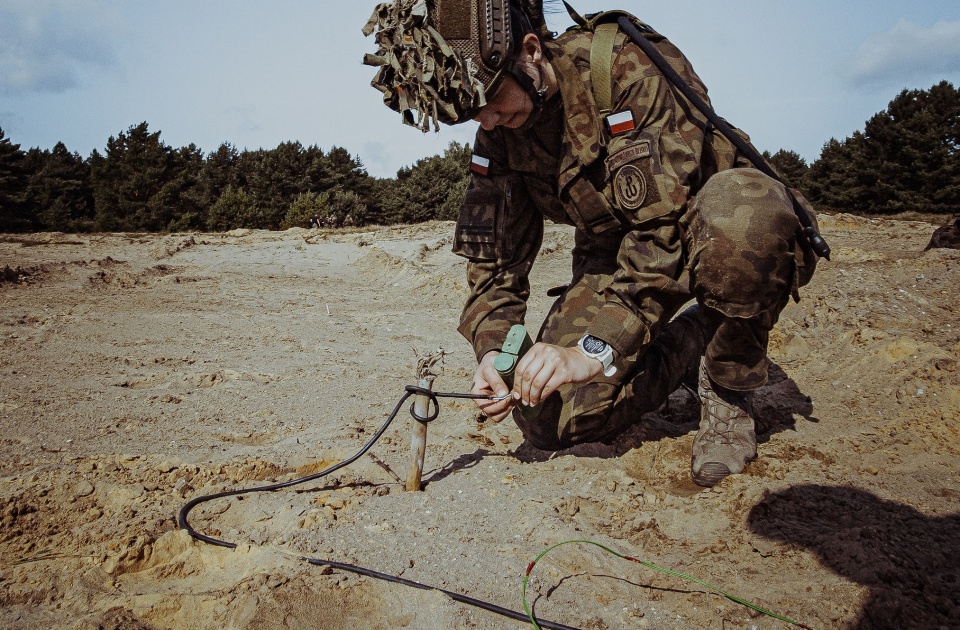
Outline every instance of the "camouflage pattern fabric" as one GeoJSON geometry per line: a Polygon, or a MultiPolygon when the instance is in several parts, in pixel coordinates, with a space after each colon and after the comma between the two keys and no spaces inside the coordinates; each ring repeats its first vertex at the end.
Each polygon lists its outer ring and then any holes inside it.
{"type": "MultiPolygon", "coordinates": [[[[629,366],[630,372],[607,377],[602,375],[584,385],[566,385],[542,402],[538,418],[529,421],[516,408],[513,413],[514,420],[530,444],[545,450],[556,450],[580,443],[608,441],[636,423],[643,414],[657,409],[699,363],[710,334],[707,321],[701,311],[683,314],[672,320],[640,356],[616,360],[618,367],[629,366]]],[[[588,275],[573,285],[554,305],[538,340],[568,346],[574,345],[583,335],[591,314],[599,311],[604,305],[603,290],[597,291],[610,277],[588,275]]]]}
{"type": "MultiPolygon", "coordinates": [[[[514,415],[528,440],[545,449],[610,438],[637,421],[641,413],[658,408],[704,353],[709,376],[727,389],[749,391],[766,382],[768,334],[792,294],[811,277],[817,259],[807,248],[784,186],[756,171],[677,94],[644,54],[621,34],[615,40],[613,114],[606,122],[598,115],[590,82],[590,32],[575,29],[544,45],[560,81],[560,92],[536,118],[520,129],[479,130],[473,153],[490,160],[486,175],[473,174],[457,226],[454,251],[467,258],[471,291],[458,329],[472,343],[478,358],[500,347],[511,325],[524,321],[530,289],[528,275],[541,244],[544,217],[577,227],[570,288],[556,301],[538,339],[571,348],[586,331],[610,344],[615,350],[617,373],[578,387],[564,387],[545,402],[536,424],[514,415]],[[693,297],[702,305],[697,315],[668,321],[693,297]],[[620,126],[609,124],[619,113],[620,126]]],[[[706,90],[684,56],[668,41],[657,36],[654,44],[705,100],[706,90]]]]}
{"type": "MultiPolygon", "coordinates": [[[[662,326],[648,345],[633,355],[618,355],[615,364],[619,369],[613,377],[600,376],[589,384],[565,386],[544,403],[537,422],[531,423],[515,412],[514,419],[530,442],[542,448],[558,449],[585,441],[604,441],[632,426],[643,413],[657,409],[687,374],[696,370],[702,355],[711,380],[731,390],[752,391],[766,382],[768,366],[766,354],[768,336],[794,286],[795,258],[791,245],[798,224],[782,185],[753,169],[732,169],[716,174],[696,196],[681,221],[683,250],[691,252],[677,283],[690,289],[682,298],[696,297],[700,306],[662,326]]],[[[588,330],[593,334],[595,320],[607,306],[607,292],[617,273],[586,273],[580,277],[556,300],[538,336],[538,340],[571,348],[588,330]]],[[[574,269],[596,268],[593,251],[576,246],[574,253],[574,269]]],[[[664,225],[650,239],[670,242],[676,228],[664,225]]]]}
{"type": "Polygon", "coordinates": [[[730,390],[749,391],[762,386],[767,380],[766,348],[769,333],[792,294],[798,299],[797,288],[801,281],[797,256],[798,222],[784,186],[754,169],[732,169],[713,176],[694,198],[683,220],[691,288],[698,302],[708,307],[707,312],[715,314],[713,325],[716,331],[706,351],[706,370],[713,381],[730,390]]]}
{"type": "Polygon", "coordinates": [[[472,59],[454,50],[430,24],[426,0],[399,0],[378,4],[363,30],[365,37],[375,33],[379,48],[377,53],[364,55],[364,64],[380,68],[371,84],[382,92],[385,105],[402,114],[404,123],[418,128],[425,132],[432,127],[439,132],[439,122],[452,123],[461,121],[465,112],[474,111],[486,104],[484,85],[477,77],[477,70],[472,59]]]}
{"type": "Polygon", "coordinates": [[[954,218],[953,222],[944,226],[937,228],[934,232],[925,250],[936,248],[943,248],[960,249],[960,215],[954,218]]]}

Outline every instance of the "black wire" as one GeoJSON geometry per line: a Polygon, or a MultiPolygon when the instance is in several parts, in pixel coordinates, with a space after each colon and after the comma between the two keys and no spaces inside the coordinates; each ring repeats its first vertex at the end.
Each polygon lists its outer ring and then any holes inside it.
{"type": "MultiPolygon", "coordinates": [[[[529,618],[526,614],[508,609],[488,602],[436,587],[427,585],[414,581],[356,566],[332,561],[306,557],[301,558],[314,566],[327,566],[390,582],[424,590],[438,591],[459,602],[464,603],[490,611],[520,621],[529,622],[529,618]]],[[[581,630],[581,629],[563,624],[538,619],[537,622],[541,627],[553,630],[581,630]]]]}
{"type": "Polygon", "coordinates": [[[404,402],[412,395],[424,395],[429,397],[434,407],[433,413],[425,418],[414,415],[420,422],[429,422],[437,417],[439,409],[437,398],[453,398],[490,399],[485,395],[433,392],[428,389],[407,385],[403,395],[385,422],[369,441],[354,455],[320,472],[285,482],[262,486],[222,492],[196,497],[181,508],[177,518],[178,526],[189,533],[194,538],[213,545],[234,549],[238,544],[210,537],[199,533],[188,523],[187,516],[197,505],[222,498],[260,492],[271,492],[308,482],[328,475],[351,464],[364,455],[380,438],[395,418],[404,402]]]}
{"type": "MultiPolygon", "coordinates": [[[[404,403],[411,395],[427,396],[434,409],[424,418],[415,413],[413,405],[409,408],[411,415],[420,422],[430,422],[439,415],[439,398],[488,399],[493,397],[485,395],[433,392],[429,389],[408,385],[405,392],[381,427],[356,454],[318,473],[280,483],[203,495],[193,499],[183,506],[177,516],[177,525],[195,539],[208,544],[233,549],[238,547],[237,543],[222,540],[198,532],[189,524],[188,515],[198,505],[211,501],[232,496],[275,491],[324,477],[351,464],[364,455],[380,438],[393,421],[404,403]]],[[[300,558],[314,566],[326,566],[390,582],[425,590],[438,591],[457,601],[517,620],[526,622],[530,619],[526,614],[454,592],[354,565],[304,556],[300,558]]],[[[554,622],[537,620],[541,627],[553,630],[581,630],[575,627],[554,622]]]]}

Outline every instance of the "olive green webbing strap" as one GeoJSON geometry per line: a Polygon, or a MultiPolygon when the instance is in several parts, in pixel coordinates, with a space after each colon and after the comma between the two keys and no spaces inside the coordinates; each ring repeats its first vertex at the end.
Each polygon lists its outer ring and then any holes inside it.
{"type": "Polygon", "coordinates": [[[590,54],[591,79],[594,96],[601,117],[611,114],[613,85],[612,72],[613,49],[619,26],[615,21],[599,24],[595,29],[590,54]]]}
{"type": "Polygon", "coordinates": [[[580,15],[567,1],[562,0],[565,7],[572,20],[581,27],[594,32],[594,36],[591,44],[590,59],[592,89],[595,101],[601,117],[605,117],[611,113],[613,88],[612,81],[612,64],[614,44],[619,28],[615,21],[611,19],[598,25],[599,19],[622,12],[603,12],[591,15],[587,19],[580,15]]]}

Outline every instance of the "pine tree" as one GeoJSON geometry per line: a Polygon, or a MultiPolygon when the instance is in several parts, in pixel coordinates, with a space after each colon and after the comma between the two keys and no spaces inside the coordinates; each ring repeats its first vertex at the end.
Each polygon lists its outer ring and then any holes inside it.
{"type": "Polygon", "coordinates": [[[300,193],[311,191],[306,174],[306,159],[303,146],[298,142],[284,142],[274,149],[266,151],[262,150],[251,153],[244,153],[241,158],[242,169],[246,183],[245,189],[256,208],[255,212],[242,227],[265,229],[277,229],[283,220],[290,205],[300,193]]]}
{"type": "Polygon", "coordinates": [[[887,110],[876,115],[866,123],[865,135],[877,148],[879,165],[878,204],[881,212],[901,212],[910,210],[947,213],[960,212],[960,197],[957,193],[960,186],[960,155],[957,151],[960,128],[960,91],[945,81],[928,90],[905,90],[891,102],[887,110]]]}
{"type": "Polygon", "coordinates": [[[149,133],[147,122],[143,122],[109,139],[103,157],[95,151],[91,158],[91,172],[96,208],[96,226],[100,231],[135,230],[158,231],[166,228],[173,214],[168,202],[170,195],[168,190],[160,196],[165,187],[175,176],[173,150],[160,140],[160,132],[149,133]]]}
{"type": "Polygon", "coordinates": [[[823,209],[860,213],[870,213],[877,205],[877,182],[879,177],[876,166],[876,160],[870,153],[870,146],[863,134],[858,131],[849,138],[843,141],[832,139],[824,146],[820,157],[811,167],[806,179],[806,191],[813,202],[823,209]]]}
{"type": "Polygon", "coordinates": [[[242,189],[234,189],[229,185],[209,210],[207,218],[206,229],[213,231],[227,231],[238,228],[257,228],[261,221],[255,205],[249,195],[242,189]]]}
{"type": "Polygon", "coordinates": [[[960,213],[960,91],[944,81],[928,90],[904,90],[882,111],[867,121],[863,132],[857,132],[843,141],[832,140],[825,146],[820,158],[812,165],[807,181],[811,199],[823,207],[861,213],[892,213],[908,211],[931,213],[960,213]]]}
{"type": "Polygon", "coordinates": [[[471,153],[470,147],[452,141],[442,156],[433,156],[421,159],[411,168],[398,171],[397,183],[388,190],[381,190],[391,195],[381,200],[385,220],[389,223],[413,223],[436,219],[447,220],[457,219],[461,200],[465,192],[469,177],[468,167],[471,153]]]}
{"type": "Polygon", "coordinates": [[[27,154],[27,161],[30,165],[30,178],[27,198],[36,211],[40,229],[71,232],[90,231],[93,227],[94,205],[89,166],[79,154],[70,152],[62,142],[58,142],[52,150],[31,149],[27,154]]]}
{"type": "Polygon", "coordinates": [[[35,229],[38,224],[36,217],[27,202],[27,189],[29,181],[29,174],[26,169],[25,159],[26,157],[19,144],[13,144],[5,135],[4,131],[0,127],[0,232],[25,232],[35,229]]]}
{"type": "Polygon", "coordinates": [[[158,195],[151,200],[152,214],[156,223],[163,229],[171,231],[186,231],[202,229],[206,213],[205,197],[201,181],[204,164],[204,155],[193,143],[171,153],[171,169],[165,182],[158,195]]]}
{"type": "Polygon", "coordinates": [[[793,151],[781,149],[772,155],[765,151],[762,156],[767,159],[788,186],[795,188],[802,188],[804,179],[809,171],[809,167],[804,159],[797,153],[793,151]]]}

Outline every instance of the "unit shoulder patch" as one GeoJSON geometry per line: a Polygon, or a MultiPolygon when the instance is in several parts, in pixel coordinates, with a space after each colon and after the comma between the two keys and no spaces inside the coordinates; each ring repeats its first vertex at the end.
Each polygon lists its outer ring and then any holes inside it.
{"type": "Polygon", "coordinates": [[[642,206],[647,196],[647,182],[640,168],[633,164],[627,164],[618,169],[613,179],[613,192],[621,209],[636,210],[642,206]]]}

